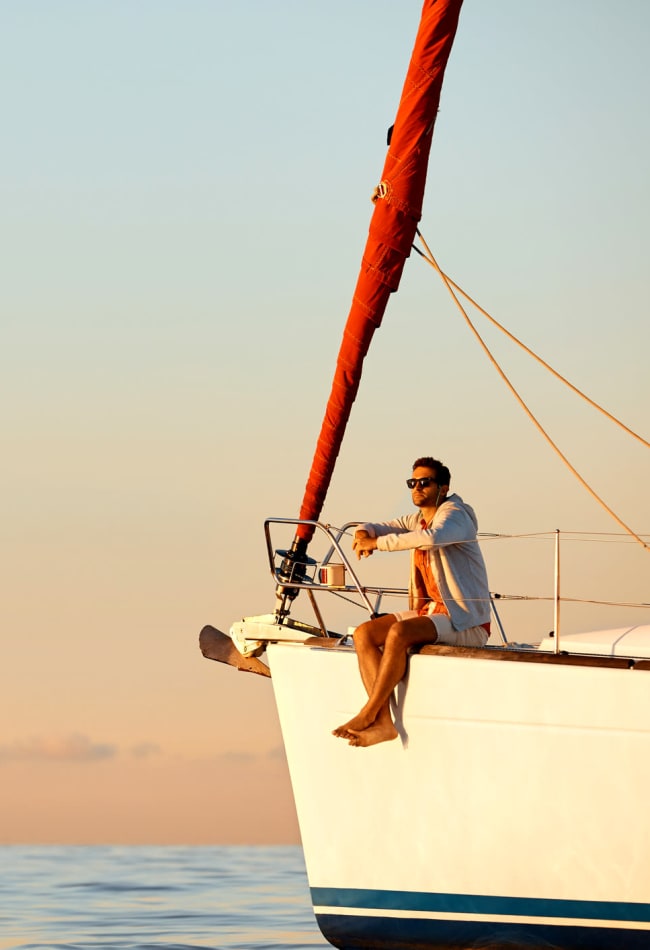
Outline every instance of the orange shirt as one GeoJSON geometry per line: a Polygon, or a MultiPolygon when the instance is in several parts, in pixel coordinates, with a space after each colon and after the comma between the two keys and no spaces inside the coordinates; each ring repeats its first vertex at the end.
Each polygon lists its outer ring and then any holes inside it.
{"type": "MultiPolygon", "coordinates": [[[[423,615],[443,614],[450,617],[449,612],[443,601],[438,585],[430,565],[430,554],[429,549],[415,549],[413,553],[414,559],[415,586],[418,602],[424,600],[429,601],[418,609],[418,614],[423,615]]],[[[490,622],[480,625],[490,634],[490,622]]],[[[423,518],[419,525],[424,531],[428,527],[423,518]]]]}
{"type": "MultiPolygon", "coordinates": [[[[434,575],[430,565],[430,549],[415,549],[413,553],[415,572],[415,583],[418,599],[425,599],[429,601],[417,611],[422,615],[441,614],[450,615],[443,601],[434,575]]],[[[422,518],[420,525],[422,529],[426,529],[427,523],[422,518]]]]}

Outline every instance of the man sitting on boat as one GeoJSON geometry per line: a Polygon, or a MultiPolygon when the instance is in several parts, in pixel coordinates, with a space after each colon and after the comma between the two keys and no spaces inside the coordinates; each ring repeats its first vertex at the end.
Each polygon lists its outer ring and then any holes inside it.
{"type": "Polygon", "coordinates": [[[478,647],[485,646],[489,636],[490,600],[486,568],[477,540],[477,519],[473,509],[456,494],[449,494],[450,476],[448,468],[431,456],[415,460],[412,478],[406,479],[419,512],[386,522],[365,524],[356,530],[353,546],[358,558],[370,556],[375,550],[390,551],[412,550],[409,589],[409,610],[380,616],[361,624],[353,634],[361,676],[369,698],[359,713],[352,720],[332,731],[335,736],[348,739],[352,746],[367,746],[396,738],[398,734],[390,713],[390,696],[406,672],[408,652],[411,647],[432,643],[478,647]]]}

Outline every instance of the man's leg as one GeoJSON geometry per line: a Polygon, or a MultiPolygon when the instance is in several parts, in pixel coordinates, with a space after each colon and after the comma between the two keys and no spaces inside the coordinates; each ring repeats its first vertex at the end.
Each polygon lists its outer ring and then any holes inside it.
{"type": "Polygon", "coordinates": [[[435,642],[437,636],[435,627],[430,617],[416,617],[397,621],[390,615],[362,625],[355,634],[355,642],[358,651],[361,674],[369,696],[368,701],[355,717],[334,731],[336,737],[347,738],[352,745],[365,746],[396,738],[397,734],[390,712],[389,704],[392,692],[406,672],[408,651],[411,646],[435,642]],[[387,622],[380,627],[372,627],[382,620],[387,622]],[[383,639],[383,652],[380,648],[379,639],[383,639]]]}
{"type": "MultiPolygon", "coordinates": [[[[361,678],[368,696],[371,694],[379,671],[383,655],[382,650],[389,632],[396,619],[393,614],[388,614],[363,623],[354,631],[354,641],[361,678]]],[[[349,725],[357,720],[355,719],[333,731],[334,736],[350,739],[354,737],[349,730],[349,725]]],[[[388,700],[385,705],[386,709],[382,711],[382,720],[388,719],[388,724],[392,727],[388,700]]]]}
{"type": "Polygon", "coordinates": [[[387,614],[364,623],[357,627],[354,633],[354,641],[361,677],[368,696],[372,692],[378,673],[382,658],[382,651],[391,627],[396,621],[394,614],[387,614]]]}

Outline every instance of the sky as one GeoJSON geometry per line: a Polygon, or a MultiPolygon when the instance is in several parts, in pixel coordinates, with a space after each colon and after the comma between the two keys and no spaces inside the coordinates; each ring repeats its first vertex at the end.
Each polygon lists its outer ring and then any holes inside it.
{"type": "MultiPolygon", "coordinates": [[[[1,326],[2,427],[1,509],[0,843],[293,843],[300,840],[270,682],[204,660],[197,635],[206,622],[225,630],[240,617],[273,611],[275,597],[262,534],[264,518],[297,516],[373,209],[369,199],[378,180],[420,13],[420,0],[302,0],[137,0],[0,0],[2,257],[1,326]]],[[[646,439],[649,384],[650,111],[650,7],[645,0],[551,0],[544,4],[465,0],[436,125],[421,229],[443,269],[492,315],[580,389],[646,439]]],[[[476,508],[481,530],[489,533],[602,532],[594,552],[578,542],[563,545],[563,596],[633,603],[647,601],[649,553],[636,543],[613,543],[619,527],[581,487],[527,419],[477,345],[432,269],[413,254],[371,351],[322,518],[333,524],[393,517],[411,507],[404,481],[416,456],[433,453],[451,467],[453,488],[476,508]]],[[[477,324],[517,388],[578,471],[634,531],[650,534],[648,450],[576,399],[483,322],[477,324]]],[[[536,597],[553,593],[553,544],[515,539],[484,542],[492,591],[536,597]]],[[[566,630],[650,621],[650,609],[580,606],[562,608],[566,630]]],[[[533,600],[503,607],[510,639],[537,640],[553,625],[550,604],[533,600]]]]}

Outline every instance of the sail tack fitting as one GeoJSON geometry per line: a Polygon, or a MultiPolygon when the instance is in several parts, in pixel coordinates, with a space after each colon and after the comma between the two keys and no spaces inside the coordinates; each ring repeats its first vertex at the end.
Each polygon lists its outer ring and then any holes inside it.
{"type": "Polygon", "coordinates": [[[303,583],[307,576],[307,568],[316,563],[307,556],[307,539],[296,536],[289,550],[275,552],[283,558],[278,573],[281,582],[276,586],[276,607],[275,614],[277,621],[281,623],[289,614],[291,605],[299,593],[300,588],[292,585],[303,583]]]}

